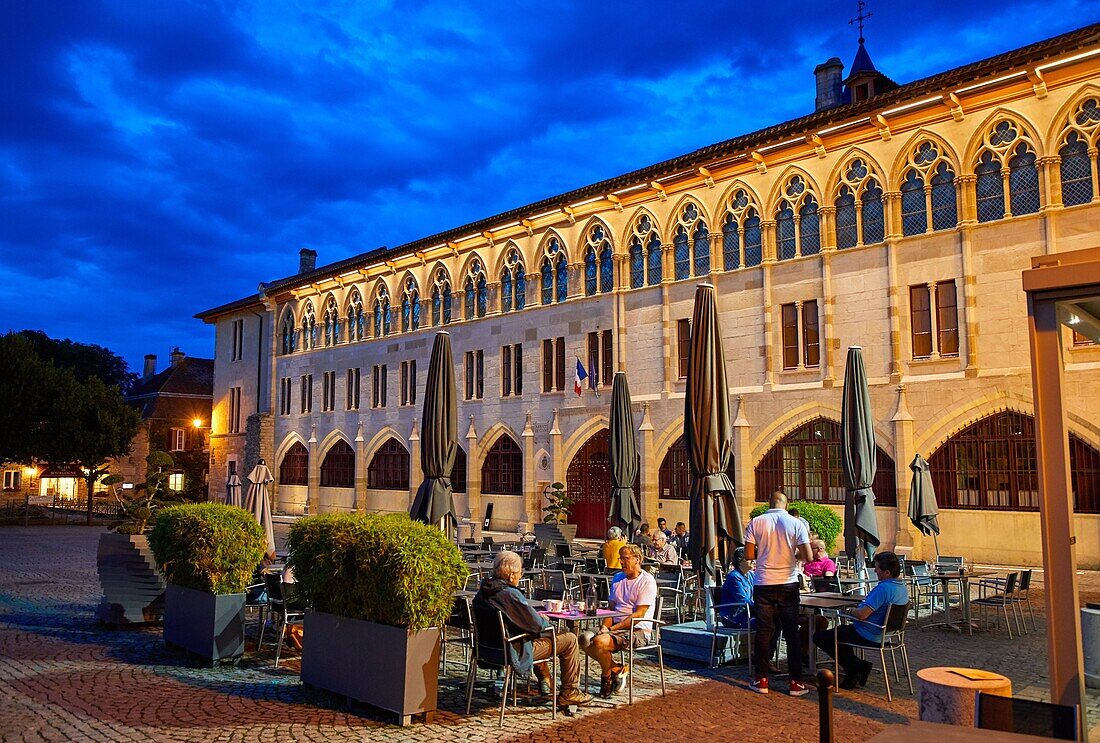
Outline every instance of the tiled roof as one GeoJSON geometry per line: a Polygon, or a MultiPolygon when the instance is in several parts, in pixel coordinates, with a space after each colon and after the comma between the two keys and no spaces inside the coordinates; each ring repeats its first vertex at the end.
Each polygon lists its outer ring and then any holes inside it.
{"type": "MultiPolygon", "coordinates": [[[[262,292],[269,296],[279,291],[321,280],[352,270],[367,262],[410,253],[537,214],[559,209],[579,201],[600,196],[794,137],[809,131],[824,129],[878,110],[889,108],[905,101],[935,95],[950,87],[990,78],[1100,43],[1100,22],[1077,30],[909,83],[862,101],[820,111],[714,144],[674,158],[612,178],[392,248],[377,248],[305,273],[292,275],[261,285],[262,292]]],[[[212,320],[221,315],[259,304],[262,295],[258,293],[196,314],[197,319],[212,320]]]]}
{"type": "Polygon", "coordinates": [[[187,357],[147,379],[141,380],[125,397],[126,402],[139,409],[143,419],[158,418],[181,418],[190,419],[198,417],[208,421],[212,404],[214,360],[187,357]]]}

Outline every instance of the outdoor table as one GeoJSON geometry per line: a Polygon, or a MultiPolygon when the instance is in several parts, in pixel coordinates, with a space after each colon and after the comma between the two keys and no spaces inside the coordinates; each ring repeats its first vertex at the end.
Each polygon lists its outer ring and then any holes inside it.
{"type": "Polygon", "coordinates": [[[476,595],[477,591],[459,590],[452,593],[453,598],[457,599],[466,598],[472,598],[476,595]]]}
{"type": "MultiPolygon", "coordinates": [[[[631,613],[622,611],[600,608],[595,614],[583,613],[551,612],[543,610],[538,613],[548,619],[565,621],[568,631],[575,631],[575,623],[601,622],[605,619],[626,616],[631,613]]],[[[587,689],[589,682],[589,656],[585,652],[585,677],[584,684],[587,689]]]]}
{"type": "Polygon", "coordinates": [[[873,737],[868,739],[867,743],[910,743],[914,740],[942,741],[946,743],[984,742],[1013,743],[1036,743],[1040,741],[1053,741],[1053,738],[963,727],[918,721],[912,721],[907,724],[898,724],[890,725],[873,737]]]}
{"type": "Polygon", "coordinates": [[[919,716],[922,721],[972,727],[974,723],[976,691],[1001,696],[1012,696],[1012,681],[1001,674],[975,669],[956,667],[932,667],[917,671],[918,683],[919,716]]]}
{"type": "Polygon", "coordinates": [[[971,615],[969,581],[975,578],[979,579],[997,575],[999,572],[990,570],[978,571],[971,570],[964,572],[960,571],[940,572],[933,573],[928,577],[940,581],[943,592],[944,610],[944,621],[924,625],[924,628],[940,626],[952,628],[961,634],[964,625],[969,634],[973,635],[973,625],[971,615]],[[950,611],[950,602],[948,594],[948,584],[952,581],[958,581],[960,585],[961,605],[963,616],[962,622],[952,621],[950,611]]]}
{"type": "Polygon", "coordinates": [[[490,550],[479,548],[473,549],[463,550],[463,556],[467,558],[474,557],[484,557],[493,555],[494,553],[490,550]]]}
{"type": "MultiPolygon", "coordinates": [[[[811,616],[823,611],[836,611],[857,606],[862,602],[865,597],[843,594],[822,592],[818,593],[804,594],[800,595],[800,608],[805,607],[810,609],[811,616]]],[[[816,671],[816,650],[813,639],[814,631],[814,625],[811,621],[808,632],[809,671],[816,671]]]]}

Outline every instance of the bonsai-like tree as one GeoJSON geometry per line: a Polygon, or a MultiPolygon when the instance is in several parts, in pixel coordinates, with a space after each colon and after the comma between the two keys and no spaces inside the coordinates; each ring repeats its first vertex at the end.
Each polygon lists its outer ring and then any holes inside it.
{"type": "Polygon", "coordinates": [[[562,524],[567,523],[574,500],[568,494],[563,483],[554,481],[551,486],[551,491],[547,496],[549,504],[542,509],[547,514],[544,518],[544,523],[562,524]]]}
{"type": "Polygon", "coordinates": [[[121,507],[121,519],[111,524],[110,528],[118,533],[129,534],[142,534],[157,511],[164,506],[183,500],[182,496],[169,489],[168,482],[175,462],[168,453],[161,451],[153,451],[146,458],[146,479],[131,491],[124,491],[121,495],[115,486],[123,480],[121,475],[111,475],[102,480],[121,507]]]}

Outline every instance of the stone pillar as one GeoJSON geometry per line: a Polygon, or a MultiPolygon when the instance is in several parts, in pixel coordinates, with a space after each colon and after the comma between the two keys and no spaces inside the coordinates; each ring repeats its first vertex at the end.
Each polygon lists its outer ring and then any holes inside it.
{"type": "Polygon", "coordinates": [[[528,410],[525,417],[525,424],[521,434],[523,450],[523,487],[524,511],[519,520],[526,523],[526,531],[534,531],[534,524],[541,521],[541,495],[537,490],[534,434],[532,420],[532,412],[528,410]]]}
{"type": "Polygon", "coordinates": [[[470,415],[469,429],[466,434],[467,466],[467,493],[468,505],[472,527],[472,535],[476,538],[480,537],[482,528],[481,491],[481,458],[478,449],[478,438],[474,422],[474,416],[470,415]]]}
{"type": "Polygon", "coordinates": [[[551,446],[552,468],[551,481],[564,483],[566,479],[565,474],[564,456],[562,438],[562,434],[559,423],[559,413],[558,408],[554,408],[552,421],[549,433],[551,446]]]}
{"type": "Polygon", "coordinates": [[[746,405],[744,395],[737,395],[737,408],[733,424],[734,486],[743,525],[747,523],[756,499],[754,471],[750,446],[751,426],[745,413],[746,405]]]}
{"type": "Polygon", "coordinates": [[[920,557],[919,551],[923,544],[914,544],[914,536],[908,516],[912,472],[908,466],[915,456],[913,431],[914,425],[913,417],[907,409],[904,384],[896,385],[897,399],[895,412],[891,420],[893,425],[895,448],[894,452],[896,500],[896,518],[897,528],[894,540],[895,551],[899,548],[915,548],[913,554],[914,558],[920,557]]]}
{"type": "Polygon", "coordinates": [[[640,463],[640,498],[639,509],[643,520],[655,524],[659,511],[659,461],[655,450],[654,435],[654,427],[651,421],[649,402],[645,401],[642,408],[642,420],[638,430],[640,435],[639,445],[640,463]]]}
{"type": "Polygon", "coordinates": [[[408,508],[411,510],[412,503],[424,477],[421,460],[421,448],[419,431],[417,422],[414,420],[408,439],[410,458],[409,487],[409,501],[408,508]]]}
{"type": "MultiPolygon", "coordinates": [[[[960,355],[964,354],[965,364],[964,373],[967,378],[976,378],[979,372],[978,351],[978,334],[980,329],[977,317],[977,290],[972,245],[972,241],[975,224],[971,223],[962,227],[959,233],[962,272],[961,279],[961,286],[957,286],[956,301],[963,314],[960,320],[960,355]]],[[[932,297],[932,307],[936,306],[934,296],[932,297]]]]}
{"type": "Polygon", "coordinates": [[[888,369],[891,383],[900,383],[902,372],[901,313],[898,280],[897,256],[894,238],[887,238],[886,242],[887,270],[887,290],[889,337],[889,346],[888,369]]]}
{"type": "Polygon", "coordinates": [[[366,512],[366,507],[368,487],[368,470],[369,464],[366,458],[366,444],[363,434],[363,422],[361,416],[357,426],[357,431],[355,439],[355,455],[356,459],[354,487],[354,507],[356,512],[362,514],[366,512]]]}
{"type": "Polygon", "coordinates": [[[308,439],[309,459],[306,511],[307,515],[320,513],[319,495],[320,479],[320,470],[319,449],[316,434],[316,422],[311,424],[311,431],[308,439]]]}
{"type": "Polygon", "coordinates": [[[836,251],[835,246],[823,250],[821,265],[822,287],[822,314],[820,340],[822,384],[823,388],[832,388],[836,381],[836,361],[839,344],[834,328],[834,317],[835,299],[832,280],[833,273],[831,263],[836,251]]]}
{"type": "Polygon", "coordinates": [[[762,289],[763,300],[761,304],[761,310],[763,314],[761,355],[764,361],[764,380],[763,387],[764,391],[770,391],[774,385],[777,366],[778,336],[775,329],[775,314],[778,308],[773,306],[771,270],[776,261],[773,257],[761,266],[762,289]]]}
{"type": "Polygon", "coordinates": [[[836,208],[832,205],[819,206],[821,252],[832,251],[836,251],[836,241],[835,220],[836,208]]]}

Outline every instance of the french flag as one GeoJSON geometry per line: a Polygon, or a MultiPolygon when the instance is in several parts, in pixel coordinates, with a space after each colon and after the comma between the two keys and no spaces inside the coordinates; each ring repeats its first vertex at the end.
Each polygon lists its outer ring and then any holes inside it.
{"type": "Polygon", "coordinates": [[[579,396],[583,394],[584,382],[589,376],[583,366],[581,360],[577,356],[577,360],[574,384],[574,393],[579,396]]]}

